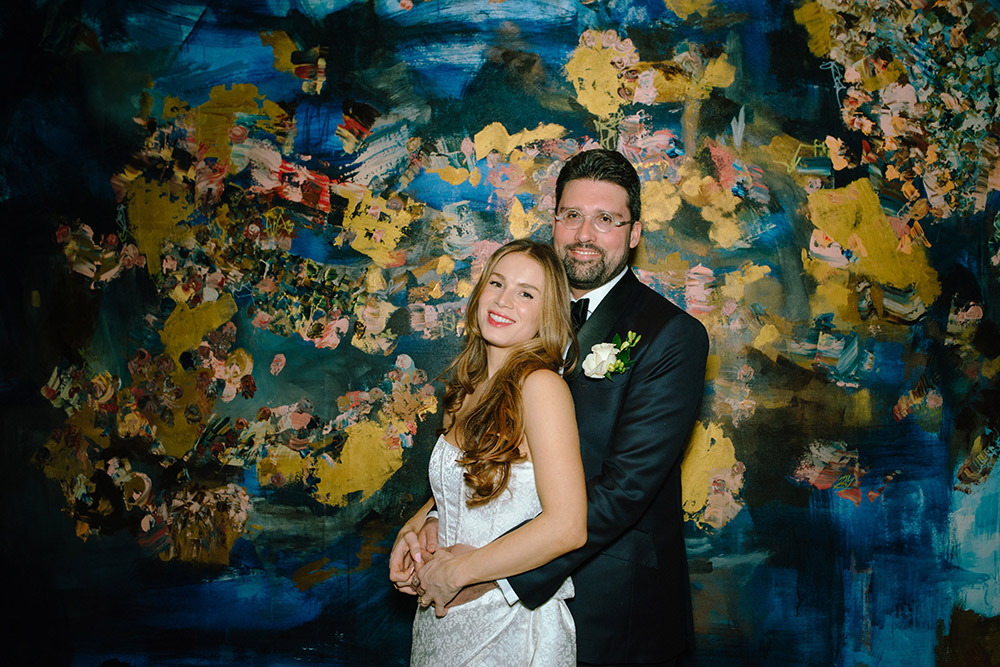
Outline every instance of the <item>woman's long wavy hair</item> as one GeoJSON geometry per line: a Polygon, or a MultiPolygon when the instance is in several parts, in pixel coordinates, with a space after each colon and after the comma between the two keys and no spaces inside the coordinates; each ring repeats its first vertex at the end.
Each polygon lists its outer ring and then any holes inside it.
{"type": "Polygon", "coordinates": [[[569,311],[570,291],[562,263],[549,245],[523,239],[510,242],[496,250],[487,263],[469,299],[466,315],[466,342],[463,350],[442,374],[447,378],[444,400],[445,414],[449,418],[463,455],[457,461],[465,468],[464,477],[469,489],[467,503],[470,507],[483,504],[501,494],[508,486],[511,464],[523,460],[519,445],[524,435],[524,415],[521,389],[525,378],[532,372],[539,369],[568,372],[574,365],[578,356],[578,346],[571,324],[569,311]],[[511,253],[522,253],[535,260],[543,270],[542,304],[537,336],[513,347],[501,368],[488,379],[487,358],[488,344],[483,337],[478,312],[483,290],[500,259],[511,253]],[[476,405],[457,419],[457,414],[465,399],[487,381],[488,386],[476,405]]]}

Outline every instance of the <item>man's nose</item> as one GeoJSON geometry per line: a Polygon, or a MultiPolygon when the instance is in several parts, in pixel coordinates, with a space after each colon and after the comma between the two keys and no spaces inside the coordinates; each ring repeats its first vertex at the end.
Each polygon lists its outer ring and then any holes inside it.
{"type": "Polygon", "coordinates": [[[586,217],[580,226],[575,231],[575,239],[579,242],[590,242],[595,238],[597,233],[593,226],[592,217],[586,217]]]}

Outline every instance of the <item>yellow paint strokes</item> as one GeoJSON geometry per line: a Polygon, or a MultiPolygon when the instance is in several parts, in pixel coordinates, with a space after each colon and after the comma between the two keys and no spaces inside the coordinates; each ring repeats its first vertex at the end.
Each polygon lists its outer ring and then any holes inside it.
{"type": "MultiPolygon", "coordinates": [[[[660,259],[654,264],[645,252],[639,252],[645,245],[641,242],[636,254],[636,266],[641,269],[652,270],[660,274],[661,279],[669,283],[675,288],[682,289],[686,282],[688,273],[692,267],[691,262],[683,258],[678,251],[660,259]]],[[[667,233],[672,233],[669,229],[667,233]]]]}
{"type": "Polygon", "coordinates": [[[719,375],[721,369],[722,361],[720,355],[714,354],[709,354],[706,362],[705,381],[708,382],[714,381],[719,375]]]}
{"type": "Polygon", "coordinates": [[[671,67],[668,72],[654,67],[653,86],[656,91],[656,101],[662,103],[673,103],[682,102],[687,99],[687,93],[691,78],[687,72],[671,67]]]}
{"type": "Polygon", "coordinates": [[[768,323],[761,328],[754,340],[752,344],[753,347],[765,353],[773,362],[778,357],[778,351],[774,348],[774,344],[781,341],[781,335],[778,329],[774,324],[768,323]]]}
{"type": "Polygon", "coordinates": [[[711,222],[712,226],[709,232],[709,237],[716,246],[720,248],[731,248],[735,246],[739,243],[743,236],[742,231],[735,218],[724,214],[714,207],[706,207],[702,209],[702,216],[707,220],[711,222]]]}
{"type": "MultiPolygon", "coordinates": [[[[707,100],[714,88],[726,88],[735,81],[735,67],[729,63],[727,55],[723,54],[717,58],[711,59],[703,69],[694,73],[671,66],[668,73],[658,70],[654,78],[654,86],[657,90],[657,102],[677,102],[707,100]]],[[[690,111],[697,116],[697,109],[690,111]]]]}
{"type": "Polygon", "coordinates": [[[250,503],[249,495],[245,489],[235,484],[211,488],[192,483],[175,494],[169,502],[168,526],[171,543],[170,550],[160,554],[161,559],[177,558],[182,561],[219,565],[227,565],[233,544],[242,534],[250,503]]]}
{"type": "Polygon", "coordinates": [[[448,166],[437,169],[428,169],[429,172],[438,174],[441,179],[450,184],[456,186],[460,185],[468,179],[470,174],[468,169],[448,166]]]}
{"type": "Polygon", "coordinates": [[[376,197],[369,189],[352,184],[338,183],[331,187],[332,192],[347,199],[349,203],[343,224],[353,237],[350,244],[353,249],[368,256],[382,268],[400,267],[405,260],[405,253],[397,250],[398,243],[404,237],[406,228],[412,220],[412,215],[406,207],[390,208],[383,197],[376,197]]]}
{"type": "Polygon", "coordinates": [[[178,229],[178,224],[188,218],[195,210],[194,203],[186,192],[180,197],[170,192],[168,183],[148,180],[143,177],[134,179],[128,190],[128,217],[139,251],[146,257],[148,270],[153,276],[161,273],[160,249],[164,240],[172,239],[178,240],[189,234],[185,228],[178,229]]]}
{"type": "Polygon", "coordinates": [[[273,445],[268,448],[268,455],[257,463],[257,475],[260,484],[279,487],[292,482],[300,482],[304,477],[309,459],[305,459],[297,452],[287,447],[279,445],[273,445]]]}
{"type": "MultiPolygon", "coordinates": [[[[52,480],[65,481],[73,480],[80,476],[88,479],[93,471],[93,462],[86,456],[82,456],[67,438],[49,440],[44,446],[47,455],[38,457],[37,461],[41,464],[44,475],[52,480]]],[[[109,443],[106,437],[101,435],[101,429],[95,426],[95,414],[93,409],[85,405],[65,422],[69,433],[73,433],[106,449],[109,443]]]]}
{"type": "Polygon", "coordinates": [[[355,313],[357,318],[354,336],[352,338],[352,345],[370,354],[387,354],[395,347],[396,335],[386,331],[387,318],[397,309],[393,304],[370,295],[367,300],[356,304],[355,313]]]}
{"type": "Polygon", "coordinates": [[[794,175],[794,171],[791,167],[803,144],[797,139],[789,135],[778,135],[773,137],[770,143],[761,147],[761,151],[768,157],[773,164],[780,167],[784,167],[786,172],[794,175]]]}
{"type": "Polygon", "coordinates": [[[164,97],[163,104],[162,116],[164,120],[171,120],[191,111],[190,106],[187,102],[180,98],[168,95],[164,97]]]}
{"type": "Polygon", "coordinates": [[[237,307],[233,298],[229,293],[224,293],[215,301],[202,303],[193,308],[178,303],[164,324],[160,337],[165,346],[165,351],[179,366],[179,356],[185,351],[197,347],[206,334],[216,329],[236,315],[237,307]]]}
{"type": "Polygon", "coordinates": [[[876,91],[888,85],[897,81],[906,72],[905,68],[899,61],[893,60],[886,65],[884,69],[877,68],[867,76],[863,77],[862,83],[868,91],[876,91]]]}
{"type": "Polygon", "coordinates": [[[822,283],[828,280],[833,276],[837,276],[840,270],[826,261],[818,260],[809,255],[808,250],[802,249],[800,254],[805,272],[812,276],[818,283],[822,283]]]}
{"type": "Polygon", "coordinates": [[[675,185],[665,179],[643,182],[642,190],[643,214],[642,219],[644,231],[658,231],[667,226],[679,209],[682,201],[675,185]]]}
{"type": "Polygon", "coordinates": [[[465,279],[460,279],[456,287],[456,293],[459,298],[468,298],[473,290],[474,286],[473,283],[465,279]]]}
{"type": "Polygon", "coordinates": [[[714,179],[708,176],[697,177],[693,172],[690,178],[682,181],[681,194],[688,203],[700,208],[702,217],[713,224],[708,236],[719,247],[732,248],[742,241],[744,234],[738,220],[733,214],[740,200],[729,190],[723,187],[714,179]]]}
{"type": "Polygon", "coordinates": [[[186,454],[199,437],[203,425],[202,421],[189,422],[185,417],[184,412],[186,405],[195,404],[204,416],[210,414],[214,399],[206,398],[204,390],[198,390],[198,372],[178,370],[171,374],[171,380],[182,392],[180,398],[175,399],[172,422],[165,422],[155,410],[149,415],[149,424],[155,431],[157,439],[163,447],[165,456],[179,458],[186,454]]]}
{"type": "Polygon", "coordinates": [[[299,50],[297,45],[286,32],[279,30],[271,32],[262,32],[259,34],[262,44],[271,47],[274,57],[274,62],[273,66],[276,71],[294,73],[296,66],[292,60],[293,53],[299,50]]]}
{"type": "Polygon", "coordinates": [[[229,87],[222,85],[211,88],[208,101],[197,107],[192,108],[183,100],[171,97],[164,98],[163,118],[168,120],[177,117],[184,117],[184,125],[194,129],[194,140],[205,149],[204,157],[215,157],[228,164],[231,156],[230,129],[237,125],[238,117],[243,123],[252,122],[256,127],[276,135],[282,132],[282,123],[288,116],[280,106],[268,100],[251,84],[235,84],[229,87]]]}
{"type": "Polygon", "coordinates": [[[565,128],[557,124],[540,124],[533,130],[525,129],[513,135],[509,134],[506,128],[500,122],[494,122],[479,131],[474,138],[476,157],[478,161],[494,150],[505,157],[511,153],[518,147],[534,142],[561,138],[566,132],[565,128]]]}
{"type": "Polygon", "coordinates": [[[855,293],[846,284],[842,273],[840,279],[832,279],[818,285],[810,297],[811,312],[814,318],[824,313],[832,312],[846,323],[855,324],[860,324],[860,315],[852,299],[855,293]]]}
{"type": "Polygon", "coordinates": [[[326,567],[330,562],[330,558],[324,557],[318,560],[307,563],[298,569],[291,575],[291,579],[296,586],[301,591],[305,591],[339,573],[339,570],[335,567],[326,567]]]}
{"type": "Polygon", "coordinates": [[[377,265],[370,265],[366,273],[365,282],[365,288],[368,293],[372,293],[379,292],[386,289],[387,283],[382,270],[377,265]]]}
{"type": "Polygon", "coordinates": [[[808,45],[810,50],[815,56],[823,58],[830,54],[832,42],[830,34],[830,30],[837,16],[823,7],[817,2],[809,2],[794,10],[794,19],[805,28],[809,36],[808,45]]]}
{"type": "Polygon", "coordinates": [[[711,481],[715,472],[720,469],[729,469],[736,464],[735,448],[731,440],[725,436],[720,425],[711,422],[704,424],[700,421],[695,424],[682,464],[682,507],[686,518],[691,518],[706,507],[711,488],[711,481]]]}
{"type": "Polygon", "coordinates": [[[264,98],[253,84],[234,84],[231,89],[224,86],[217,86],[212,89],[209,101],[195,109],[197,134],[199,142],[207,147],[207,156],[215,156],[228,162],[230,155],[229,131],[236,123],[236,117],[252,118],[255,126],[268,133],[279,134],[282,130],[281,126],[287,114],[279,105],[264,98]]]}
{"type": "Polygon", "coordinates": [[[739,270],[730,272],[725,275],[725,281],[721,288],[721,293],[724,297],[738,301],[743,299],[746,290],[746,286],[759,280],[770,274],[771,268],[765,265],[758,265],[751,262],[747,262],[740,267],[739,270]]]}
{"type": "Polygon", "coordinates": [[[509,232],[514,239],[519,239],[528,237],[536,230],[547,224],[547,220],[540,215],[537,211],[533,210],[525,212],[521,203],[517,198],[513,198],[510,210],[508,214],[508,220],[509,232]]]}
{"type": "Polygon", "coordinates": [[[576,48],[566,66],[567,78],[575,89],[578,102],[592,114],[600,118],[607,118],[616,113],[625,102],[617,93],[620,83],[618,71],[611,62],[611,57],[598,40],[592,47],[582,43],[576,48]]]}
{"type": "Polygon", "coordinates": [[[845,405],[844,420],[844,425],[868,425],[872,423],[873,416],[871,394],[868,389],[862,388],[850,394],[851,400],[845,405]]]}
{"type": "Polygon", "coordinates": [[[690,96],[702,99],[708,99],[713,88],[725,88],[731,85],[735,79],[735,67],[728,62],[728,58],[725,53],[716,58],[711,60],[701,76],[692,83],[694,87],[690,92],[690,96]]]}
{"type": "Polygon", "coordinates": [[[909,253],[898,252],[899,240],[886,219],[876,194],[868,180],[862,179],[838,189],[824,189],[811,193],[807,200],[812,223],[844,247],[860,244],[867,251],[867,255],[848,265],[847,271],[868,277],[882,284],[904,289],[912,285],[923,303],[928,305],[934,302],[941,290],[936,271],[929,264],[923,245],[915,244],[909,253]]]}
{"type": "Polygon", "coordinates": [[[444,296],[444,292],[442,289],[440,282],[435,281],[430,285],[430,290],[427,294],[430,299],[439,299],[444,296]]]}
{"type": "Polygon", "coordinates": [[[322,459],[317,460],[313,474],[318,478],[317,489],[313,495],[318,501],[331,506],[345,506],[348,494],[361,492],[361,500],[366,499],[383,486],[390,476],[400,468],[402,461],[402,448],[389,449],[384,439],[386,427],[374,422],[367,421],[349,426],[345,429],[347,439],[339,460],[332,464],[322,459]]]}
{"type": "Polygon", "coordinates": [[[440,276],[447,276],[455,269],[455,260],[451,257],[447,255],[441,255],[439,258],[432,259],[417,267],[410,269],[410,272],[419,280],[423,280],[428,273],[433,271],[440,276]]]}
{"type": "Polygon", "coordinates": [[[692,13],[697,13],[704,17],[707,17],[712,7],[712,0],[664,0],[665,6],[682,20],[687,19],[692,13]]]}
{"type": "Polygon", "coordinates": [[[999,356],[991,360],[986,361],[982,364],[981,373],[985,378],[992,380],[1000,371],[1000,356],[999,356]]]}
{"type": "Polygon", "coordinates": [[[442,255],[436,262],[436,270],[439,275],[446,276],[453,272],[456,264],[454,258],[448,255],[442,255]]]}

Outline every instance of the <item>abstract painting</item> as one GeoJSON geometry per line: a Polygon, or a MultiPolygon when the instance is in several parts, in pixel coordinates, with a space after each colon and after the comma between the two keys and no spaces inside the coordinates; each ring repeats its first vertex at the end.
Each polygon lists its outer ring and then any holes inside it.
{"type": "Polygon", "coordinates": [[[550,239],[556,174],[569,156],[598,146],[618,150],[637,167],[643,186],[643,238],[633,262],[639,278],[704,323],[712,341],[703,406],[683,462],[684,512],[700,665],[1000,665],[1000,302],[1000,6],[991,0],[148,0],[144,2],[42,0],[3,10],[0,208],[5,229],[0,317],[3,528],[11,665],[405,665],[414,600],[395,592],[387,579],[387,556],[398,528],[429,495],[425,466],[442,417],[440,375],[462,344],[465,302],[491,251],[511,238],[550,239]]]}

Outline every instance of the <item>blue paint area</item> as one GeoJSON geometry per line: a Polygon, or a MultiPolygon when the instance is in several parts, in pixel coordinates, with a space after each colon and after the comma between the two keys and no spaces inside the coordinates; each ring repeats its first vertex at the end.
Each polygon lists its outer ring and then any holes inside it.
{"type": "Polygon", "coordinates": [[[323,263],[331,263],[337,256],[341,256],[345,253],[342,248],[338,248],[333,245],[331,239],[332,234],[325,228],[317,229],[308,229],[299,227],[296,231],[296,235],[292,241],[290,251],[294,255],[323,263]]]}
{"type": "Polygon", "coordinates": [[[406,192],[415,196],[418,192],[420,196],[429,206],[439,209],[443,209],[452,203],[465,202],[472,211],[490,211],[493,194],[493,188],[486,179],[486,160],[482,159],[478,164],[482,175],[478,184],[473,185],[467,180],[455,187],[445,181],[437,174],[423,171],[407,187],[406,192]]]}
{"type": "Polygon", "coordinates": [[[238,578],[213,580],[208,582],[174,588],[168,591],[152,591],[143,596],[140,609],[145,622],[151,626],[167,629],[200,628],[211,631],[226,630],[235,631],[258,630],[288,630],[314,619],[319,615],[328,599],[322,590],[299,591],[288,579],[259,572],[241,574],[238,578]]]}
{"type": "Polygon", "coordinates": [[[156,95],[177,95],[193,107],[208,101],[211,90],[217,86],[228,86],[252,82],[262,96],[277,102],[292,94],[300,81],[292,74],[274,69],[275,53],[270,46],[263,43],[259,32],[239,27],[231,27],[214,22],[211,10],[206,10],[206,14],[188,31],[182,45],[174,54],[169,72],[157,78],[156,95]]]}
{"type": "Polygon", "coordinates": [[[297,129],[295,140],[295,151],[300,154],[310,156],[314,159],[344,157],[343,143],[336,133],[337,127],[344,122],[342,107],[340,100],[306,100],[295,109],[295,122],[297,129]]]}
{"type": "MultiPolygon", "coordinates": [[[[702,419],[719,423],[746,467],[741,512],[720,530],[685,526],[692,566],[700,665],[931,665],[956,605],[989,619],[1000,615],[997,569],[1000,472],[963,487],[958,472],[975,462],[974,442],[991,448],[996,433],[992,288],[996,191],[971,215],[921,221],[931,246],[921,250],[941,279],[942,294],[916,324],[889,323],[874,313],[857,325],[813,308],[814,278],[801,272],[800,252],[813,227],[800,179],[814,175],[837,185],[868,172],[834,172],[824,156],[801,163],[797,175],[756,156],[777,137],[861,139],[843,126],[834,83],[841,78],[808,50],[806,30],[792,19],[793,5],[762,0],[722,0],[682,20],[660,0],[498,2],[415,0],[409,11],[396,0],[293,0],[104,2],[39,0],[7,18],[10,61],[2,112],[6,125],[0,152],[0,213],[10,229],[3,284],[0,440],[11,445],[9,545],[18,574],[4,589],[25,647],[7,658],[11,664],[248,665],[407,664],[413,600],[394,593],[386,578],[386,557],[396,532],[426,488],[427,447],[442,414],[423,420],[401,467],[375,495],[330,508],[297,487],[262,486],[257,476],[268,464],[198,466],[183,456],[162,457],[143,436],[107,438],[116,417],[82,411],[71,420],[38,391],[52,370],[75,365],[84,375],[106,371],[124,380],[118,400],[129,401],[129,358],[141,347],[155,356],[165,348],[159,329],[178,305],[169,295],[174,285],[222,268],[238,308],[235,345],[253,357],[254,396],[198,401],[190,392],[155,394],[170,383],[198,381],[166,365],[136,392],[136,408],[155,420],[172,401],[177,421],[198,409],[209,428],[253,417],[259,410],[310,401],[317,421],[328,423],[340,415],[337,399],[352,391],[391,390],[386,374],[402,353],[433,378],[462,345],[457,334],[427,340],[407,329],[424,304],[453,304],[458,295],[427,296],[434,277],[420,270],[443,256],[459,255],[449,280],[470,278],[472,244],[505,236],[506,201],[495,194],[487,159],[478,160],[479,182],[452,185],[428,170],[431,164],[467,168],[460,143],[496,121],[513,134],[548,122],[565,127],[568,141],[540,148],[540,163],[558,161],[598,134],[596,119],[581,107],[563,70],[584,29],[613,30],[632,39],[645,65],[670,72],[683,52],[706,61],[725,52],[737,69],[736,81],[698,101],[627,107],[649,131],[669,130],[678,136],[667,163],[651,159],[639,165],[644,180],[678,180],[682,157],[709,174],[702,138],[732,142],[728,122],[745,106],[748,128],[740,158],[765,170],[757,184],[744,184],[737,216],[746,241],[739,248],[715,248],[693,194],[677,219],[644,234],[651,267],[671,257],[715,271],[708,321],[724,379],[746,363],[756,375],[746,383],[756,411],[739,422],[716,414],[716,390],[707,387],[702,419]],[[249,169],[227,176],[218,202],[202,192],[174,239],[193,263],[171,277],[133,269],[104,286],[69,271],[55,232],[63,225],[88,224],[98,237],[120,232],[118,210],[129,210],[129,178],[158,179],[177,196],[189,196],[205,174],[194,132],[163,108],[168,97],[196,107],[210,100],[214,88],[248,85],[289,114],[286,126],[265,129],[252,112],[233,121],[293,164],[357,185],[389,199],[401,189],[417,220],[402,243],[407,264],[371,272],[386,288],[357,287],[371,260],[349,247],[336,247],[341,200],[324,227],[302,207],[260,190],[249,169]],[[234,543],[226,566],[159,560],[138,540],[140,515],[106,473],[113,458],[153,477],[157,503],[181,488],[237,484],[253,499],[246,530],[234,543]],[[351,344],[357,317],[334,350],[252,326],[250,310],[268,299],[255,288],[262,264],[301,272],[302,258],[345,276],[343,294],[321,295],[308,308],[353,310],[370,295],[392,303],[400,336],[389,354],[363,352],[351,344]],[[774,322],[795,331],[794,342],[775,358],[749,346],[716,318],[725,277],[747,263],[771,268],[765,280],[782,286],[788,299],[740,303],[751,327],[774,322]],[[814,441],[838,442],[858,456],[860,504],[792,480],[793,468],[814,441]],[[44,442],[79,435],[65,460],[100,462],[79,500],[107,499],[84,512],[87,522],[113,517],[84,542],[75,536],[77,504],[62,505],[65,481],[44,478],[44,442]],[[325,54],[327,77],[321,93],[304,92],[301,79],[279,68],[260,34],[281,30],[304,52],[325,54]],[[281,205],[294,230],[290,251],[263,253],[241,234],[248,224],[281,205]],[[379,114],[371,133],[350,154],[336,133],[347,104],[369,105],[379,114]],[[975,301],[987,312],[974,345],[946,340],[948,309],[975,301]],[[912,390],[918,400],[908,414],[893,415],[893,406],[912,390]],[[682,129],[698,110],[693,145],[682,129]],[[269,372],[277,353],[287,360],[281,374],[269,372]],[[208,249],[225,233],[230,247],[208,249]],[[922,390],[944,405],[927,407],[922,390]]],[[[319,291],[307,282],[273,299],[280,310],[319,291]]],[[[964,154],[941,152],[939,165],[970,158],[982,137],[971,132],[964,154]]],[[[940,97],[933,66],[908,77],[940,97]]],[[[514,196],[529,213],[541,206],[537,187],[514,196]]],[[[659,283],[668,298],[685,307],[685,285],[659,283]]],[[[880,25],[874,35],[895,47],[904,31],[880,25]]],[[[905,200],[885,186],[879,200],[892,212],[905,200]]],[[[909,55],[924,64],[937,49],[914,43],[909,55]]],[[[945,3],[932,4],[917,16],[950,11],[945,3]]],[[[991,52],[977,70],[998,62],[991,52]]]]}
{"type": "Polygon", "coordinates": [[[860,507],[830,495],[830,505],[821,509],[832,517],[844,542],[840,552],[845,580],[845,623],[859,622],[860,636],[855,635],[855,643],[867,636],[869,645],[845,644],[848,660],[879,658],[884,664],[899,665],[924,664],[924,657],[934,654],[938,619],[949,618],[953,601],[946,594],[948,577],[942,567],[949,557],[949,514],[952,482],[946,445],[911,424],[895,443],[877,442],[860,449],[860,465],[871,470],[861,481],[862,497],[860,507]],[[904,471],[887,484],[881,496],[871,501],[866,493],[883,485],[883,475],[895,471],[885,469],[886,464],[901,467],[904,471]],[[889,643],[897,647],[889,654],[883,654],[879,648],[889,643]],[[907,638],[897,645],[894,635],[907,638]],[[889,459],[886,450],[897,455],[889,459]]]}
{"type": "Polygon", "coordinates": [[[869,342],[870,351],[874,358],[872,369],[865,377],[866,382],[875,386],[896,387],[902,386],[904,382],[905,365],[903,360],[904,346],[900,343],[878,340],[869,342]]]}

